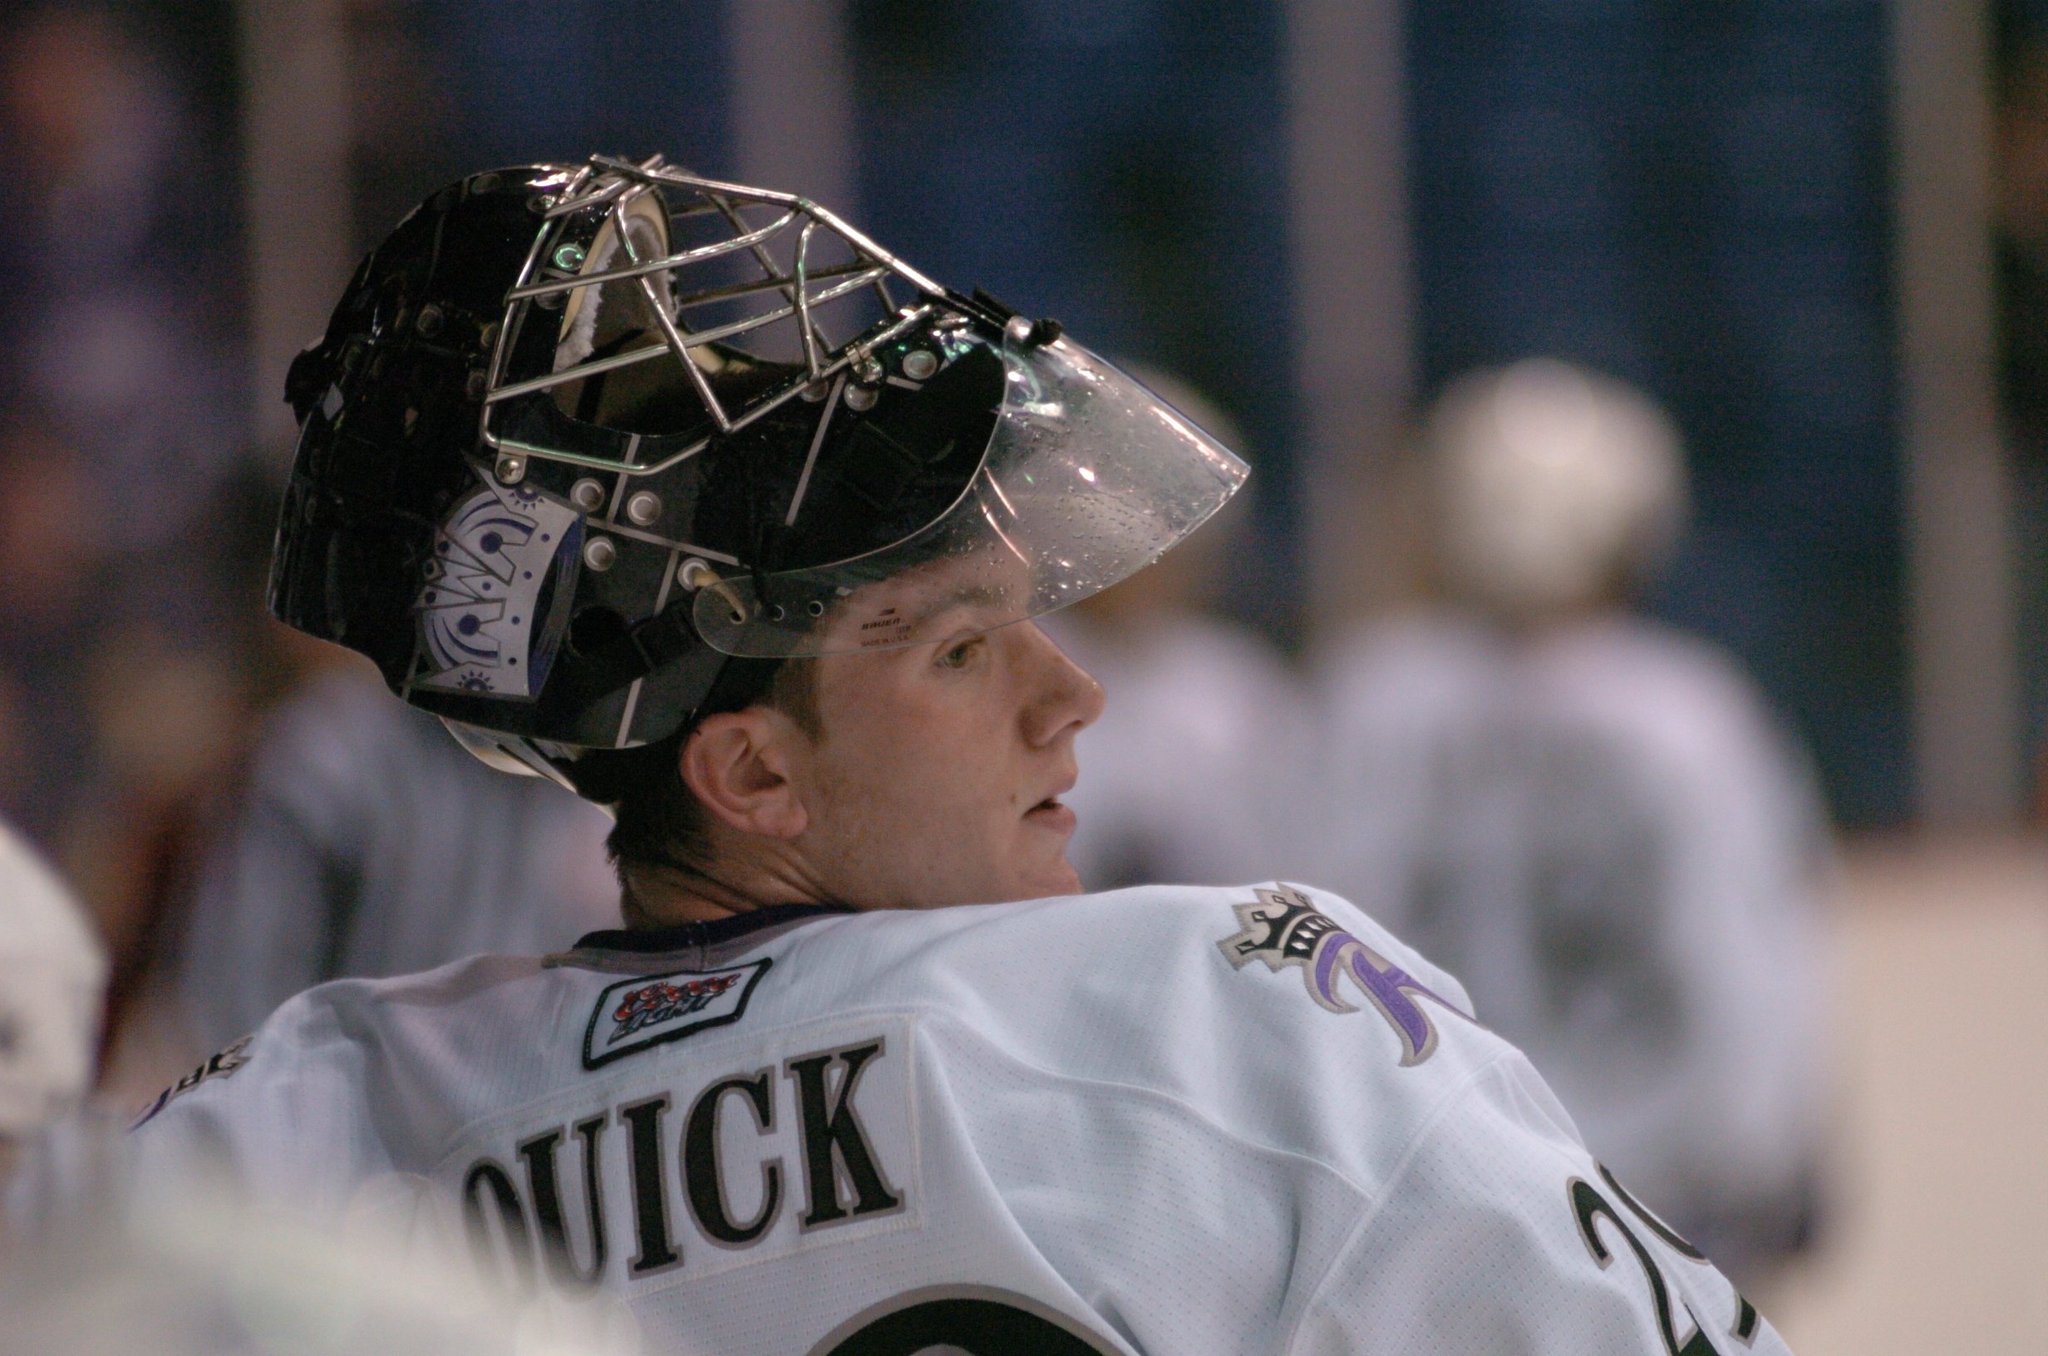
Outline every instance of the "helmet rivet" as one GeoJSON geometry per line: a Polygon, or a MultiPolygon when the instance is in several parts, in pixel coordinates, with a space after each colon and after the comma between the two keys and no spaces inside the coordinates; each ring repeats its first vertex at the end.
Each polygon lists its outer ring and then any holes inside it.
{"type": "Polygon", "coordinates": [[[854,364],[854,372],[859,381],[869,384],[877,384],[883,380],[885,374],[880,362],[871,356],[866,356],[854,364]]]}
{"type": "Polygon", "coordinates": [[[488,382],[488,373],[479,367],[469,372],[466,381],[466,394],[469,399],[479,399],[486,393],[488,382]]]}
{"type": "Polygon", "coordinates": [[[527,469],[525,457],[508,453],[499,456],[495,465],[495,473],[500,482],[506,484],[514,484],[524,479],[527,469]]]}
{"type": "Polygon", "coordinates": [[[824,399],[830,390],[829,383],[821,381],[807,383],[799,392],[801,399],[809,403],[816,403],[824,399]]]}
{"type": "Polygon", "coordinates": [[[939,366],[938,357],[927,349],[914,349],[904,354],[901,365],[903,374],[910,379],[922,381],[929,378],[935,374],[939,366]]]}
{"type": "Polygon", "coordinates": [[[864,411],[871,408],[877,401],[877,392],[872,388],[858,385],[849,385],[844,394],[844,402],[848,408],[857,411],[864,411]]]}
{"type": "Polygon", "coordinates": [[[650,491],[641,491],[632,495],[627,501],[626,510],[627,518],[636,525],[644,527],[650,525],[660,516],[662,505],[659,496],[650,491]]]}
{"type": "Polygon", "coordinates": [[[570,499],[576,508],[587,514],[598,511],[604,504],[607,495],[602,484],[594,479],[585,478],[577,481],[571,488],[570,499]]]}
{"type": "Polygon", "coordinates": [[[585,251],[580,245],[573,243],[565,243],[556,250],[553,256],[554,264],[560,269],[572,271],[580,267],[585,259],[585,251]]]}
{"type": "Polygon", "coordinates": [[[583,560],[586,567],[594,572],[602,573],[613,567],[617,557],[616,546],[609,538],[599,536],[588,539],[583,548],[583,560]]]}
{"type": "Polygon", "coordinates": [[[421,309],[415,321],[415,328],[422,337],[431,338],[439,334],[443,326],[444,316],[440,308],[428,304],[421,309]]]}

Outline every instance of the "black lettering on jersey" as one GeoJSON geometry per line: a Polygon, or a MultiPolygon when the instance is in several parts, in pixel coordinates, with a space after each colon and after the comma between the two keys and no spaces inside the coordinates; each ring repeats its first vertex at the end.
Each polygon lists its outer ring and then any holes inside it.
{"type": "Polygon", "coordinates": [[[591,1289],[603,1279],[606,1255],[599,1152],[600,1137],[609,1119],[602,1114],[578,1122],[573,1129],[583,1146],[583,1186],[590,1243],[588,1265],[577,1265],[565,1223],[555,1153],[565,1136],[561,1128],[553,1128],[519,1144],[518,1153],[525,1165],[528,1189],[550,1278],[563,1288],[571,1291],[591,1289]]]}
{"type": "Polygon", "coordinates": [[[792,1058],[785,1063],[785,1072],[796,1086],[806,1194],[809,1205],[799,1221],[803,1231],[903,1208],[903,1199],[890,1186],[877,1163],[854,1104],[862,1068],[885,1050],[880,1037],[871,1042],[792,1058]],[[844,1069],[833,1087],[829,1070],[836,1062],[844,1069]],[[854,1200],[849,1208],[843,1187],[850,1189],[854,1200]]]}
{"type": "MultiPolygon", "coordinates": [[[[1667,1356],[1718,1356],[1718,1350],[1689,1304],[1681,1298],[1678,1306],[1692,1322],[1693,1333],[1681,1343],[1676,1333],[1672,1296],[1665,1276],[1648,1248],[1601,1193],[1582,1178],[1572,1177],[1567,1181],[1567,1193],[1584,1245],[1604,1271],[1614,1257],[1598,1233],[1597,1222],[1604,1219],[1612,1224],[1635,1257],[1648,1284],[1659,1333],[1667,1356]]],[[[1653,1216],[1625,1191],[1603,1166],[1599,1172],[1628,1208],[1661,1240],[1691,1262],[1708,1265],[1706,1258],[1653,1216]]],[[[1756,1310],[1739,1292],[1732,1293],[1737,1306],[1736,1318],[1728,1333],[1745,1347],[1752,1345],[1761,1321],[1756,1310]]]]}
{"type": "Polygon", "coordinates": [[[494,1160],[484,1156],[467,1170],[462,1185],[463,1213],[473,1255],[482,1271],[497,1278],[516,1294],[532,1294],[537,1281],[533,1242],[523,1205],[509,1172],[494,1160]]]}
{"type": "Polygon", "coordinates": [[[254,1037],[250,1034],[233,1041],[162,1092],[129,1125],[131,1132],[155,1117],[169,1102],[212,1078],[230,1076],[249,1062],[248,1049],[254,1037]]]}
{"type": "Polygon", "coordinates": [[[1736,1323],[1731,1330],[1731,1335],[1745,1346],[1752,1346],[1760,1323],[1760,1314],[1749,1301],[1738,1293],[1739,1306],[1736,1323]]]}
{"type": "Polygon", "coordinates": [[[629,1127],[628,1155],[633,1191],[636,1253],[629,1265],[629,1278],[637,1279],[672,1269],[682,1264],[682,1255],[671,1243],[664,1151],[661,1144],[661,1120],[671,1104],[667,1093],[619,1108],[619,1119],[629,1127]]]}
{"type": "Polygon", "coordinates": [[[1705,1255],[1638,1201],[1618,1180],[1604,1164],[1596,1164],[1600,1177],[1620,1199],[1646,1226],[1669,1246],[1689,1260],[1703,1262],[1708,1260],[1705,1255]]]}
{"type": "Polygon", "coordinates": [[[749,1104],[757,1130],[764,1135],[773,1130],[772,1069],[764,1068],[749,1076],[734,1076],[712,1084],[699,1095],[687,1116],[682,1152],[685,1180],[691,1212],[701,1230],[717,1246],[737,1248],[749,1246],[770,1228],[781,1200],[781,1160],[767,1158],[761,1163],[762,1201],[754,1220],[736,1225],[728,1210],[719,1155],[718,1116],[726,1093],[742,1093],[749,1104]]]}
{"type": "Polygon", "coordinates": [[[687,1265],[676,1220],[687,1217],[701,1237],[716,1247],[743,1250],[761,1245],[792,1214],[796,1225],[783,1236],[903,1211],[908,1197],[892,1183],[905,1177],[886,1168],[861,1115],[863,1079],[887,1053],[879,1034],[859,1043],[798,1055],[783,1062],[781,1080],[774,1065],[709,1078],[691,1094],[679,1128],[670,1113],[680,1098],[664,1091],[512,1139],[511,1152],[477,1157],[459,1179],[465,1231],[480,1269],[517,1294],[531,1294],[540,1285],[575,1294],[603,1284],[613,1257],[629,1253],[624,1221],[633,1229],[625,1279],[640,1280],[687,1265]],[[791,1139],[803,1160],[803,1188],[799,1194],[786,1166],[791,1139]],[[672,1164],[680,1165],[683,1210],[670,1200],[672,1164]],[[624,1132],[623,1162],[605,1143],[615,1124],[624,1132]],[[750,1119],[760,1151],[746,1151],[740,1115],[750,1119]],[[608,1158],[611,1190],[627,1189],[625,1203],[604,1204],[608,1158]]]}

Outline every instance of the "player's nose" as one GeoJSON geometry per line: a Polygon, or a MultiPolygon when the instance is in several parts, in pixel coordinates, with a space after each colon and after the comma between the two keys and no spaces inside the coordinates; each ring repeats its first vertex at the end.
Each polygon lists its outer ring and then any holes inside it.
{"type": "Polygon", "coordinates": [[[1018,641],[1025,649],[1031,683],[1024,713],[1025,738],[1034,746],[1048,745],[1063,734],[1077,733],[1101,716],[1107,697],[1101,684],[1075,662],[1033,622],[1026,621],[1011,629],[1019,632],[1018,641]]]}

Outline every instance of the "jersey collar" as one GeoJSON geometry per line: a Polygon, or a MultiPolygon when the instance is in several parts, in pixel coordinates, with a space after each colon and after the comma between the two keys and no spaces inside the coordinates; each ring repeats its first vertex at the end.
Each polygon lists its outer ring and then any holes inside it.
{"type": "Polygon", "coordinates": [[[820,916],[854,912],[849,904],[806,904],[773,905],[713,920],[676,924],[658,928],[600,930],[585,935],[576,942],[574,951],[602,951],[654,954],[724,945],[755,934],[820,916]]]}

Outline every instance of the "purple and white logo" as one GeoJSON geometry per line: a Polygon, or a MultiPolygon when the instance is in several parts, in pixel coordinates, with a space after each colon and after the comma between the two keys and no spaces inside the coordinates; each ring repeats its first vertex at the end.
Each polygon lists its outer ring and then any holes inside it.
{"type": "Polygon", "coordinates": [[[571,506],[526,487],[504,487],[486,478],[482,489],[458,503],[438,530],[416,604],[423,650],[432,671],[414,679],[415,687],[518,696],[534,696],[544,679],[548,655],[534,653],[535,606],[557,556],[576,549],[582,520],[571,506]]]}
{"type": "Polygon", "coordinates": [[[1257,889],[1255,902],[1233,906],[1243,929],[1218,943],[1220,951],[1239,970],[1256,958],[1276,972],[1290,966],[1301,967],[1308,994],[1328,1012],[1347,1013],[1358,1009],[1340,993],[1340,982],[1347,974],[1390,1024],[1403,1044],[1402,1065],[1420,1064],[1436,1050],[1437,1028],[1415,999],[1422,997],[1467,1020],[1473,1019],[1318,910],[1305,892],[1281,885],[1273,889],[1257,889]]]}

